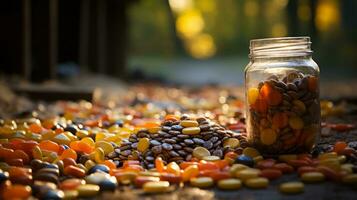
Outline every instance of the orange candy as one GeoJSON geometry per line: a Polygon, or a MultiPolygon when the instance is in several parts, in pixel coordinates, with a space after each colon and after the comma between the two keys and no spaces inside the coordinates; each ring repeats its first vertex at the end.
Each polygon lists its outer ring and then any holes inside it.
{"type": "Polygon", "coordinates": [[[117,168],[114,162],[110,160],[105,160],[103,164],[110,168],[111,169],[116,169],[117,168]]]}
{"type": "Polygon", "coordinates": [[[272,125],[277,128],[283,128],[287,126],[288,124],[288,115],[286,113],[280,112],[278,113],[277,113],[273,116],[272,121],[272,125]]]}
{"type": "Polygon", "coordinates": [[[209,178],[210,177],[215,181],[217,181],[225,179],[231,178],[231,177],[229,172],[219,171],[213,171],[209,174],[209,178]]]}
{"type": "Polygon", "coordinates": [[[203,170],[219,170],[219,167],[215,164],[212,162],[207,162],[202,160],[202,161],[199,162],[198,167],[200,171],[203,170]]]}
{"type": "Polygon", "coordinates": [[[41,125],[36,123],[34,123],[30,125],[29,128],[30,131],[36,133],[41,133],[41,132],[43,129],[41,125]]]}
{"type": "Polygon", "coordinates": [[[317,90],[318,86],[318,81],[317,77],[313,76],[312,76],[308,78],[308,87],[309,91],[314,92],[317,90]]]}
{"type": "Polygon", "coordinates": [[[160,180],[163,181],[167,181],[171,183],[180,183],[182,180],[181,176],[179,175],[174,174],[170,173],[162,173],[160,176],[160,180]]]}
{"type": "Polygon", "coordinates": [[[64,170],[64,174],[66,175],[70,175],[78,178],[81,178],[85,176],[85,171],[83,169],[76,167],[72,165],[69,165],[71,166],[67,166],[64,170]]]}
{"type": "Polygon", "coordinates": [[[268,109],[268,106],[265,100],[259,97],[258,98],[252,106],[252,108],[256,110],[261,113],[266,113],[268,109]]]}
{"type": "Polygon", "coordinates": [[[22,160],[24,164],[28,164],[30,162],[30,158],[29,157],[24,151],[20,150],[15,150],[14,153],[11,154],[10,159],[20,159],[22,160]]]}
{"type": "Polygon", "coordinates": [[[39,146],[41,150],[45,150],[54,152],[58,153],[60,148],[58,144],[49,140],[43,140],[45,141],[41,141],[39,144],[39,146]]]}
{"type": "Polygon", "coordinates": [[[31,193],[31,187],[29,186],[18,185],[16,184],[9,187],[5,190],[4,191],[2,196],[4,200],[5,199],[9,200],[16,199],[26,199],[30,197],[31,193]]]}
{"type": "Polygon", "coordinates": [[[85,181],[83,179],[71,178],[72,179],[67,179],[63,181],[59,184],[59,188],[63,190],[74,190],[80,185],[85,184],[85,181]]]}
{"type": "Polygon", "coordinates": [[[157,171],[161,173],[166,171],[166,166],[165,166],[163,161],[161,157],[157,157],[155,160],[155,166],[157,170],[157,171]]]}
{"type": "Polygon", "coordinates": [[[256,164],[256,168],[261,169],[266,169],[271,168],[275,165],[276,161],[273,159],[268,159],[260,161],[256,164]]]}
{"type": "Polygon", "coordinates": [[[335,152],[338,154],[341,154],[346,147],[347,147],[347,143],[342,141],[339,141],[335,143],[333,150],[335,152]]]}
{"type": "Polygon", "coordinates": [[[166,115],[165,117],[165,121],[171,120],[169,121],[175,121],[179,120],[179,117],[175,115],[166,115]]]}
{"type": "Polygon", "coordinates": [[[160,181],[160,178],[159,177],[147,176],[137,176],[135,179],[135,183],[136,187],[137,187],[141,188],[142,186],[143,185],[148,182],[156,182],[160,181]]]}
{"type": "Polygon", "coordinates": [[[270,180],[273,180],[278,178],[282,176],[282,172],[280,170],[274,169],[263,169],[260,174],[259,176],[262,177],[264,177],[270,180]]]}
{"type": "Polygon", "coordinates": [[[88,144],[84,142],[80,141],[74,141],[70,143],[70,145],[71,149],[72,149],[78,152],[83,152],[88,154],[92,152],[94,149],[94,147],[92,147],[88,144]]]}
{"type": "Polygon", "coordinates": [[[61,161],[63,161],[63,164],[66,169],[67,166],[71,166],[71,165],[75,166],[76,165],[76,161],[74,159],[70,158],[65,158],[61,161]]]}
{"type": "Polygon", "coordinates": [[[72,158],[73,160],[77,160],[77,154],[74,150],[70,149],[65,149],[62,153],[60,157],[60,159],[68,158],[72,158]]]}
{"type": "Polygon", "coordinates": [[[282,101],[282,94],[278,91],[276,90],[267,83],[265,83],[260,90],[260,93],[263,99],[270,105],[274,106],[279,105],[282,101]]]}
{"type": "Polygon", "coordinates": [[[302,166],[304,167],[299,167],[298,169],[298,173],[300,176],[304,173],[311,172],[317,172],[318,171],[315,167],[307,166],[302,166]]]}

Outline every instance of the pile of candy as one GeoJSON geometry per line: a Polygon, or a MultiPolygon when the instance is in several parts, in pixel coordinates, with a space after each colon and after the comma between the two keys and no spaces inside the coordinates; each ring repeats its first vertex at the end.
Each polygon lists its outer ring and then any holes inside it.
{"type": "Polygon", "coordinates": [[[145,193],[156,193],[169,192],[185,185],[201,188],[211,188],[215,186],[223,190],[235,190],[244,186],[255,189],[267,188],[270,180],[278,179],[285,174],[298,173],[300,180],[281,184],[279,188],[282,193],[301,193],[304,189],[304,183],[313,183],[328,180],[351,185],[357,185],[357,159],[356,146],[350,148],[346,142],[337,142],[330,151],[310,154],[288,154],[273,158],[264,158],[258,150],[247,144],[244,120],[241,115],[242,104],[232,96],[224,95],[216,103],[200,101],[195,108],[193,98],[174,99],[182,103],[178,107],[168,109],[137,99],[129,106],[102,106],[84,102],[77,103],[61,102],[39,108],[38,115],[24,118],[0,120],[0,199],[25,199],[32,196],[41,199],[70,199],[94,197],[104,191],[113,191],[122,187],[142,188],[145,193]]]}

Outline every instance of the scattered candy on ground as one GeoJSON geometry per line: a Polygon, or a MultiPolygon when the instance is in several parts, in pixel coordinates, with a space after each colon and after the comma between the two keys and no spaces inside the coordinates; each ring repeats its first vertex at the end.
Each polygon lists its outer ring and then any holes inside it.
{"type": "MultiPolygon", "coordinates": [[[[145,193],[159,193],[168,192],[183,186],[207,189],[216,187],[222,190],[238,190],[243,187],[254,189],[263,189],[269,187],[269,182],[278,179],[287,174],[295,173],[300,177],[291,182],[282,183],[279,187],[280,192],[286,194],[295,194],[304,192],[304,182],[308,188],[311,183],[330,181],[347,185],[357,185],[357,144],[339,141],[329,148],[310,153],[288,154],[277,156],[268,156],[247,142],[242,103],[238,100],[223,93],[217,103],[207,102],[195,103],[191,98],[180,99],[183,108],[164,108],[157,104],[150,104],[138,99],[136,103],[129,107],[124,105],[114,106],[95,105],[88,102],[60,102],[50,106],[54,107],[52,112],[44,111],[38,115],[4,120],[0,118],[0,199],[25,199],[31,196],[41,199],[71,199],[93,197],[104,191],[113,191],[123,186],[135,188],[142,188],[145,193]],[[189,114],[181,114],[183,110],[189,114]]],[[[259,131],[259,144],[270,146],[282,140],[280,137],[285,137],[284,144],[289,149],[293,148],[296,136],[305,148],[310,148],[310,138],[303,136],[314,130],[309,129],[312,124],[307,124],[304,116],[314,116],[306,105],[309,99],[289,101],[296,116],[291,116],[283,112],[269,113],[271,119],[267,122],[262,119],[258,122],[263,126],[259,131]],[[265,127],[264,123],[273,123],[272,127],[265,127]]],[[[260,88],[251,88],[248,92],[248,101],[257,111],[251,112],[265,112],[268,108],[279,104],[287,98],[264,83],[260,88]],[[268,106],[261,103],[260,94],[268,99],[268,106]]],[[[330,124],[322,124],[322,127],[341,132],[355,129],[353,124],[330,124]]],[[[321,108],[328,115],[334,112],[326,101],[321,108]]]]}

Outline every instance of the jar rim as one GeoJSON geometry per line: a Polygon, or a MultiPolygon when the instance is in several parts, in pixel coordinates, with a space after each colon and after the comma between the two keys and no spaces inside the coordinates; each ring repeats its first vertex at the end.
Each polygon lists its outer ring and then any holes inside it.
{"type": "Polygon", "coordinates": [[[312,54],[310,37],[304,36],[299,37],[286,37],[268,38],[256,39],[250,40],[250,51],[249,58],[278,57],[287,57],[304,56],[308,56],[312,54]]]}

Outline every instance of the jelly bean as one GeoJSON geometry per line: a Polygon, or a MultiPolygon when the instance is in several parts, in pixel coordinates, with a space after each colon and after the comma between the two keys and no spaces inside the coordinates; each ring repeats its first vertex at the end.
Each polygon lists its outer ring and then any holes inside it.
{"type": "Polygon", "coordinates": [[[180,173],[180,169],[179,165],[175,162],[170,162],[167,166],[167,170],[165,170],[169,173],[176,174],[174,175],[179,175],[180,173]]]}
{"type": "Polygon", "coordinates": [[[210,156],[211,155],[209,151],[206,148],[202,147],[197,147],[193,150],[192,155],[195,157],[199,159],[201,159],[206,156],[210,156]]]}
{"type": "Polygon", "coordinates": [[[298,171],[298,173],[300,176],[305,173],[310,172],[315,172],[319,171],[314,167],[308,166],[301,166],[303,167],[299,167],[297,171],[298,171]]]}
{"type": "Polygon", "coordinates": [[[210,172],[208,176],[212,178],[215,181],[217,181],[230,178],[231,177],[229,172],[227,171],[214,171],[210,172]]]}
{"type": "Polygon", "coordinates": [[[230,168],[229,170],[230,174],[232,177],[236,176],[237,172],[243,170],[243,169],[247,169],[248,167],[248,166],[241,164],[233,164],[230,168]]]}
{"type": "Polygon", "coordinates": [[[266,188],[268,186],[269,182],[267,178],[263,178],[259,177],[260,178],[252,178],[248,179],[245,181],[244,182],[245,185],[250,188],[257,189],[266,188]]]}
{"type": "Polygon", "coordinates": [[[342,178],[342,182],[346,184],[352,184],[350,185],[355,184],[357,183],[357,174],[349,174],[347,175],[342,178]]]}
{"type": "Polygon", "coordinates": [[[43,150],[52,151],[57,153],[59,150],[59,145],[56,143],[49,140],[44,140],[46,141],[41,141],[39,144],[40,149],[43,150]]]}
{"type": "Polygon", "coordinates": [[[323,174],[319,172],[306,172],[301,175],[301,180],[305,182],[311,183],[320,182],[324,180],[325,178],[324,174],[323,174]]]}
{"type": "Polygon", "coordinates": [[[137,146],[138,151],[143,152],[144,152],[149,148],[150,144],[150,140],[147,138],[140,138],[140,139],[137,146]]]}
{"type": "Polygon", "coordinates": [[[85,163],[85,167],[88,169],[90,169],[97,164],[91,160],[87,160],[85,163]]]}
{"type": "Polygon", "coordinates": [[[77,160],[77,154],[74,150],[70,149],[67,149],[63,151],[60,157],[60,159],[64,160],[62,159],[66,158],[70,158],[74,160],[77,160]]]}
{"type": "Polygon", "coordinates": [[[180,123],[181,126],[184,127],[197,127],[199,125],[197,121],[193,120],[182,120],[180,123]]]}
{"type": "Polygon", "coordinates": [[[353,173],[353,169],[354,165],[350,163],[345,164],[341,165],[341,171],[344,171],[348,173],[346,174],[352,174],[353,173]]]}
{"type": "Polygon", "coordinates": [[[83,138],[88,136],[89,135],[88,131],[84,130],[79,130],[76,132],[76,136],[80,138],[83,138]]]}
{"type": "Polygon", "coordinates": [[[240,141],[236,138],[230,138],[226,139],[223,143],[223,147],[228,148],[234,148],[232,149],[239,147],[240,145],[240,141]]]}
{"type": "Polygon", "coordinates": [[[92,166],[94,167],[89,168],[88,173],[89,174],[97,172],[100,172],[109,173],[109,169],[110,171],[109,167],[108,167],[105,165],[101,164],[97,164],[97,165],[92,166]]]}
{"type": "Polygon", "coordinates": [[[339,181],[341,178],[339,174],[334,170],[328,167],[324,166],[317,166],[316,169],[324,175],[327,179],[335,181],[339,181]]]}
{"type": "Polygon", "coordinates": [[[265,169],[261,170],[261,171],[259,175],[261,177],[268,178],[266,179],[272,180],[277,179],[282,176],[282,172],[280,170],[272,169],[265,169]]]}
{"type": "Polygon", "coordinates": [[[141,188],[145,183],[150,182],[156,182],[160,181],[160,178],[159,177],[149,176],[138,176],[135,178],[135,182],[134,182],[136,186],[137,187],[141,188]]]}
{"type": "Polygon", "coordinates": [[[71,141],[71,140],[66,134],[62,133],[61,134],[57,134],[56,136],[52,138],[52,142],[53,141],[59,144],[64,144],[69,145],[71,141]]]}
{"type": "Polygon", "coordinates": [[[318,86],[318,78],[316,76],[312,76],[308,78],[308,87],[309,91],[314,92],[317,90],[318,86]]]}
{"type": "Polygon", "coordinates": [[[155,166],[158,172],[162,172],[166,171],[166,166],[165,166],[161,157],[157,157],[155,160],[155,166]]]}
{"type": "Polygon", "coordinates": [[[253,108],[259,112],[262,113],[266,113],[268,109],[268,106],[266,101],[259,96],[256,100],[254,104],[252,105],[252,109],[253,108]]]}
{"type": "Polygon", "coordinates": [[[256,163],[256,168],[261,169],[266,169],[273,168],[274,164],[275,166],[276,161],[273,159],[265,159],[267,160],[263,160],[256,163]]]}
{"type": "Polygon", "coordinates": [[[9,179],[9,173],[7,172],[3,172],[1,169],[0,171],[0,184],[4,182],[9,179]]]}
{"type": "Polygon", "coordinates": [[[81,141],[82,142],[88,144],[88,145],[94,147],[92,146],[96,146],[94,140],[93,139],[89,137],[84,137],[86,138],[82,138],[81,141]]]}
{"type": "Polygon", "coordinates": [[[240,157],[239,155],[235,161],[235,163],[241,164],[251,167],[254,165],[254,161],[251,157],[244,155],[240,155],[240,157]]]}
{"type": "Polygon", "coordinates": [[[300,130],[304,127],[304,123],[302,119],[300,117],[294,116],[292,117],[290,117],[289,120],[289,124],[291,128],[296,130],[300,130]]]}
{"type": "Polygon", "coordinates": [[[255,103],[259,95],[259,92],[258,88],[249,88],[248,91],[247,95],[248,101],[249,104],[251,105],[255,103]]]}
{"type": "Polygon", "coordinates": [[[183,129],[182,128],[182,133],[188,135],[196,135],[200,133],[200,131],[201,131],[199,127],[188,127],[183,129]]]}
{"type": "Polygon", "coordinates": [[[208,177],[198,177],[190,179],[190,185],[194,187],[204,188],[208,188],[213,186],[214,184],[214,182],[212,178],[208,177]]]}
{"type": "Polygon", "coordinates": [[[65,192],[64,190],[64,195],[63,199],[68,200],[73,200],[78,198],[78,191],[74,190],[66,190],[65,192]]]}
{"type": "Polygon", "coordinates": [[[67,175],[73,176],[79,178],[81,178],[85,176],[85,171],[82,169],[72,165],[68,166],[64,169],[64,174],[67,175]]]}
{"type": "Polygon", "coordinates": [[[59,184],[59,188],[63,190],[74,190],[80,185],[86,184],[84,183],[86,182],[82,179],[72,178],[71,179],[67,179],[63,181],[59,184]]]}
{"type": "Polygon", "coordinates": [[[231,178],[227,179],[219,180],[217,184],[218,188],[225,190],[233,190],[241,188],[242,183],[241,182],[239,179],[231,178]]]}
{"type": "Polygon", "coordinates": [[[104,150],[103,152],[102,148],[99,147],[95,149],[94,155],[94,159],[96,163],[100,163],[104,162],[105,157],[104,150]]]}
{"type": "Polygon", "coordinates": [[[225,154],[225,158],[229,158],[234,160],[235,159],[238,157],[238,154],[234,152],[228,152],[225,154]]]}
{"type": "Polygon", "coordinates": [[[98,185],[90,184],[83,184],[85,185],[81,185],[77,187],[78,195],[80,197],[91,197],[95,196],[99,193],[100,187],[98,185]]]}
{"type": "Polygon", "coordinates": [[[288,182],[280,184],[279,189],[280,192],[287,194],[293,194],[302,193],[304,190],[304,184],[300,182],[288,182]]]}
{"type": "Polygon", "coordinates": [[[220,159],[220,157],[216,156],[205,156],[201,159],[207,161],[219,161],[220,159]]]}
{"type": "Polygon", "coordinates": [[[260,172],[260,170],[249,168],[247,169],[240,170],[236,172],[236,177],[242,180],[243,181],[253,178],[255,178],[259,176],[260,172]]]}
{"type": "Polygon", "coordinates": [[[102,163],[105,165],[110,169],[116,169],[117,167],[115,163],[111,160],[106,160],[102,163]]]}
{"type": "Polygon", "coordinates": [[[184,169],[184,170],[182,174],[182,179],[184,182],[188,181],[192,178],[197,177],[199,173],[199,170],[197,165],[191,165],[184,169]]]}
{"type": "Polygon", "coordinates": [[[114,177],[110,177],[108,178],[103,181],[99,183],[100,189],[102,191],[113,191],[117,188],[118,184],[116,178],[114,177]]]}
{"type": "Polygon", "coordinates": [[[110,178],[111,176],[109,174],[100,172],[97,172],[93,173],[85,177],[85,180],[87,184],[94,184],[98,185],[103,181],[110,178]]]}
{"type": "Polygon", "coordinates": [[[273,129],[267,128],[268,129],[263,129],[261,132],[260,137],[260,141],[261,139],[262,144],[266,145],[270,145],[274,143],[275,143],[275,142],[277,138],[277,134],[276,133],[273,129]]]}
{"type": "Polygon", "coordinates": [[[115,176],[120,183],[126,185],[134,182],[135,178],[139,175],[135,172],[126,171],[128,172],[124,172],[116,173],[115,176]]]}
{"type": "Polygon", "coordinates": [[[43,129],[41,125],[36,123],[31,124],[28,128],[29,130],[30,131],[36,133],[40,133],[43,129]]]}
{"type": "Polygon", "coordinates": [[[282,112],[279,112],[275,114],[272,119],[272,126],[275,128],[283,128],[287,126],[288,124],[288,116],[287,114],[282,112]]]}
{"type": "Polygon", "coordinates": [[[169,188],[170,185],[169,182],[165,181],[160,181],[156,182],[148,182],[144,183],[143,188],[144,192],[149,193],[158,193],[167,192],[169,188]]]}
{"type": "Polygon", "coordinates": [[[282,95],[279,91],[275,90],[272,86],[267,83],[266,83],[261,87],[260,92],[260,96],[261,94],[262,98],[266,100],[269,105],[275,106],[279,105],[282,101],[282,95]]]}
{"type": "Polygon", "coordinates": [[[182,179],[180,175],[178,175],[170,173],[161,173],[160,178],[161,181],[167,181],[171,183],[181,183],[182,179]]]}
{"type": "Polygon", "coordinates": [[[248,156],[252,158],[259,156],[260,154],[255,148],[249,147],[245,147],[242,153],[242,154],[248,156]]]}
{"type": "Polygon", "coordinates": [[[326,159],[320,160],[319,165],[322,166],[326,166],[330,168],[335,170],[336,171],[340,170],[340,163],[338,159],[336,158],[328,158],[330,159],[326,159]]]}
{"type": "Polygon", "coordinates": [[[296,167],[309,166],[310,164],[308,161],[304,160],[289,160],[288,163],[289,164],[294,167],[296,167]]]}
{"type": "Polygon", "coordinates": [[[98,147],[102,148],[104,152],[106,155],[109,154],[109,153],[114,151],[114,149],[113,145],[108,142],[104,141],[99,141],[95,143],[96,147],[98,147]]]}
{"type": "Polygon", "coordinates": [[[42,157],[42,152],[40,148],[41,147],[35,146],[32,150],[32,157],[35,159],[40,159],[41,161],[42,157]]]}
{"type": "Polygon", "coordinates": [[[9,187],[4,190],[2,195],[3,199],[26,199],[30,197],[31,193],[31,187],[29,186],[18,185],[16,184],[9,187]]]}

